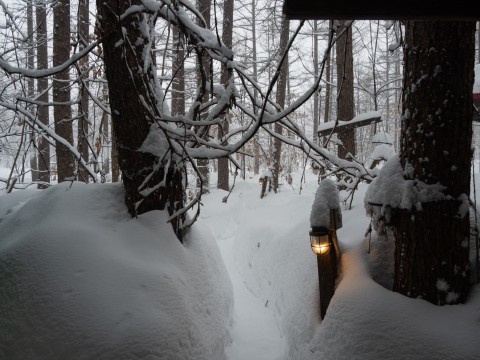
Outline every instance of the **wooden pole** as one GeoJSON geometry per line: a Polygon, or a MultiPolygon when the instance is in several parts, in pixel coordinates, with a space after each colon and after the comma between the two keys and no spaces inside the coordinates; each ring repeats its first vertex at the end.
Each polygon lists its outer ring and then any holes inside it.
{"type": "Polygon", "coordinates": [[[317,254],[317,260],[320,295],[320,312],[321,318],[323,321],[328,307],[335,291],[335,283],[337,275],[338,261],[340,257],[339,247],[338,246],[336,233],[337,223],[337,217],[336,210],[332,209],[330,211],[330,224],[329,235],[330,249],[328,253],[324,254],[317,254]]]}

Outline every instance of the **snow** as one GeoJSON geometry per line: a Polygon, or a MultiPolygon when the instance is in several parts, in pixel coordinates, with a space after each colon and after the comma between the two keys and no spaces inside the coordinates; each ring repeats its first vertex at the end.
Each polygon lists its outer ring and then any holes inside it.
{"type": "Polygon", "coordinates": [[[341,215],[341,211],[339,203],[339,197],[336,185],[331,179],[325,179],[321,181],[316,192],[314,202],[313,200],[312,209],[310,215],[310,223],[311,227],[321,227],[328,228],[330,224],[330,210],[334,209],[338,210],[338,214],[341,215]]]}
{"type": "Polygon", "coordinates": [[[473,93],[476,94],[480,93],[480,64],[476,64],[474,70],[474,78],[473,93]]]}
{"type": "Polygon", "coordinates": [[[228,328],[232,302],[232,288],[216,245],[208,231],[200,223],[193,229],[185,247],[181,245],[166,222],[166,213],[155,211],[131,220],[123,204],[121,185],[87,185],[75,182],[72,187],[64,183],[43,192],[27,191],[2,196],[0,231],[3,235],[0,244],[0,269],[2,288],[0,295],[0,310],[2,321],[0,359],[223,359],[225,344],[230,341],[228,328]]]}
{"type": "MultiPolygon", "coordinates": [[[[185,247],[175,238],[163,212],[155,211],[131,220],[124,206],[122,188],[117,184],[61,184],[44,191],[26,190],[0,195],[0,312],[1,316],[0,359],[225,359],[229,360],[400,359],[478,359],[480,355],[480,327],[480,285],[474,286],[466,304],[439,307],[420,299],[408,298],[379,285],[391,282],[392,239],[386,240],[373,233],[369,255],[364,235],[370,221],[362,204],[368,185],[360,184],[350,211],[343,211],[343,228],[337,232],[342,255],[338,285],[324,320],[320,320],[317,264],[308,239],[310,210],[318,188],[316,176],[308,174],[301,193],[286,187],[276,194],[260,200],[258,177],[244,181],[238,179],[227,203],[221,202],[227,192],[213,188],[202,199],[204,204],[199,221],[190,229],[185,247]]],[[[293,173],[293,188],[298,189],[301,175],[293,173]]],[[[438,279],[437,286],[449,286],[438,279]]]]}
{"type": "Polygon", "coordinates": [[[386,163],[378,175],[372,183],[365,197],[365,203],[379,204],[385,207],[389,206],[395,208],[410,209],[414,207],[421,211],[421,203],[436,201],[444,199],[446,195],[443,193],[445,186],[438,184],[427,184],[415,179],[413,180],[405,179],[404,172],[400,163],[399,155],[393,155],[386,163]]]}
{"type": "Polygon", "coordinates": [[[394,148],[390,145],[384,144],[380,144],[373,149],[372,153],[369,158],[372,160],[387,160],[391,158],[396,155],[394,148]]]}
{"type": "Polygon", "coordinates": [[[150,153],[154,155],[160,159],[164,159],[170,148],[167,138],[164,132],[154,123],[150,128],[150,130],[147,136],[139,150],[141,152],[150,153]]]}
{"type": "Polygon", "coordinates": [[[377,111],[372,111],[364,113],[363,113],[356,116],[352,119],[350,120],[338,120],[338,125],[337,122],[332,121],[320,124],[319,124],[318,129],[319,133],[321,131],[330,130],[334,128],[334,127],[338,127],[337,128],[342,126],[349,125],[362,122],[373,118],[381,118],[381,113],[377,111]]]}
{"type": "Polygon", "coordinates": [[[375,145],[378,144],[388,144],[392,145],[394,143],[393,142],[390,135],[387,133],[383,131],[380,131],[373,135],[371,142],[375,145]]]}

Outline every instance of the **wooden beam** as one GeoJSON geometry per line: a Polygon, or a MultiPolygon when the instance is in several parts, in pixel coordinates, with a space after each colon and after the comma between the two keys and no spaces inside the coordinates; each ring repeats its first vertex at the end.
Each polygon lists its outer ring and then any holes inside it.
{"type": "Polygon", "coordinates": [[[443,20],[447,21],[454,20],[475,20],[480,19],[480,7],[476,1],[469,1],[461,0],[456,2],[448,1],[434,2],[422,0],[404,0],[398,3],[394,3],[383,0],[339,0],[335,1],[319,0],[284,0],[283,11],[288,19],[343,19],[350,20],[361,19],[372,20],[376,19],[383,20],[443,20]]]}
{"type": "Polygon", "coordinates": [[[348,121],[344,121],[340,120],[336,121],[332,121],[325,123],[319,124],[318,136],[328,136],[333,131],[335,133],[341,130],[353,129],[369,125],[373,123],[378,123],[382,121],[380,113],[376,111],[358,115],[352,119],[348,121]]]}

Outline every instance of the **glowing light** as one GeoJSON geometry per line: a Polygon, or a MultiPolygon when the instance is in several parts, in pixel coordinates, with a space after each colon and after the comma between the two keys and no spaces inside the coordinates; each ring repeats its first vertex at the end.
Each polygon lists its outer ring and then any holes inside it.
{"type": "Polygon", "coordinates": [[[329,244],[323,244],[321,245],[313,245],[311,246],[314,253],[322,255],[326,254],[329,252],[330,248],[329,244]]]}
{"type": "Polygon", "coordinates": [[[313,252],[318,255],[323,255],[328,253],[330,249],[331,235],[328,229],[323,227],[316,227],[311,230],[309,234],[310,235],[311,247],[313,252]]]}

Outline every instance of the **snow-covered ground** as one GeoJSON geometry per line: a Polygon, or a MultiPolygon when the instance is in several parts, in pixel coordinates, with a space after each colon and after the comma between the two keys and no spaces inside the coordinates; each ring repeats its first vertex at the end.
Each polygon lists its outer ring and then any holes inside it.
{"type": "Polygon", "coordinates": [[[130,220],[123,203],[122,188],[117,184],[86,185],[79,183],[55,185],[47,191],[28,190],[0,195],[0,359],[116,359],[227,359],[231,360],[388,359],[480,359],[480,287],[475,285],[467,303],[463,305],[437,307],[422,300],[406,298],[379,285],[372,278],[388,279],[391,275],[391,261],[385,261],[385,255],[391,244],[373,236],[370,255],[363,237],[370,221],[365,215],[363,200],[366,186],[360,187],[350,211],[343,211],[343,227],[338,233],[342,254],[342,271],[337,289],[324,320],[320,320],[316,258],[309,246],[310,213],[317,185],[315,177],[310,175],[299,194],[300,175],[295,175],[293,187],[284,186],[278,194],[270,193],[261,200],[258,179],[238,180],[227,203],[221,203],[226,192],[214,189],[204,197],[200,220],[193,226],[184,247],[175,239],[164,213],[157,211],[130,220]]]}

